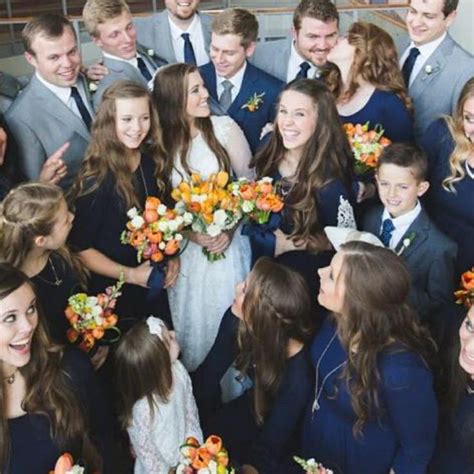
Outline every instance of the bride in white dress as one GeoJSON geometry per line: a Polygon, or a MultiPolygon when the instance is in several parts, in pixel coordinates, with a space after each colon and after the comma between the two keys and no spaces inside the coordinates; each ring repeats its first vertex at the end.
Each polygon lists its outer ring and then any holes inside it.
{"type": "MultiPolygon", "coordinates": [[[[168,156],[174,157],[172,165],[167,170],[174,188],[184,179],[189,179],[191,172],[197,172],[205,179],[212,173],[223,169],[239,177],[244,176],[251,177],[253,173],[249,168],[251,152],[243,133],[237,124],[228,116],[211,117],[208,102],[209,94],[196,67],[183,64],[173,64],[162,69],[156,76],[153,95],[158,109],[162,130],[163,142],[168,156]]],[[[235,284],[245,279],[250,267],[251,251],[247,237],[242,236],[239,227],[233,231],[223,233],[215,237],[194,233],[189,236],[190,241],[181,256],[181,270],[176,284],[168,292],[173,323],[182,353],[182,362],[189,371],[194,371],[202,362],[212,346],[224,312],[232,304],[235,284]],[[225,258],[211,263],[202,252],[203,246],[213,253],[225,252],[225,258]]]]}

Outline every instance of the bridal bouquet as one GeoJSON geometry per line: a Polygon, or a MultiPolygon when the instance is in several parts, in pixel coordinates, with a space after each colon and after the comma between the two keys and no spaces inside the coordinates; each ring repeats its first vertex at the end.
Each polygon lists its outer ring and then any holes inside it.
{"type": "Polygon", "coordinates": [[[273,184],[273,179],[269,177],[265,177],[259,180],[251,182],[246,178],[242,178],[235,182],[229,184],[229,188],[233,195],[239,197],[241,210],[244,216],[258,224],[265,224],[269,221],[271,213],[279,213],[284,207],[283,201],[277,193],[276,188],[273,184]]]}
{"type": "Polygon", "coordinates": [[[155,263],[162,262],[166,256],[173,256],[179,252],[183,238],[181,231],[184,227],[192,222],[192,216],[189,212],[179,216],[176,211],[168,208],[156,197],[147,197],[144,210],[141,214],[134,206],[126,213],[130,220],[126,224],[127,229],[121,234],[121,243],[132,245],[137,251],[137,261],[140,263],[143,259],[150,260],[155,263]]]}
{"type": "Polygon", "coordinates": [[[469,271],[464,272],[461,276],[461,288],[454,293],[455,298],[457,304],[463,304],[469,308],[474,302],[474,267],[469,271]]]}
{"type": "MultiPolygon", "coordinates": [[[[234,227],[242,217],[241,210],[238,197],[230,192],[227,185],[229,178],[228,173],[223,171],[209,175],[208,179],[204,180],[197,174],[192,173],[190,181],[182,181],[172,192],[172,198],[176,201],[175,210],[179,216],[185,217],[188,212],[192,217],[191,229],[195,232],[214,237],[234,227]]],[[[203,247],[203,252],[211,262],[226,257],[222,254],[213,254],[203,247]]]]}
{"type": "Polygon", "coordinates": [[[229,466],[229,459],[227,451],[223,446],[222,439],[214,435],[210,435],[206,440],[204,444],[200,446],[198,440],[192,437],[187,438],[184,444],[180,446],[181,461],[176,468],[176,474],[234,474],[235,470],[229,466]]]}
{"type": "Polygon", "coordinates": [[[84,293],[78,293],[71,296],[68,300],[68,305],[64,313],[72,327],[67,330],[67,337],[70,343],[74,343],[81,339],[79,346],[84,352],[88,352],[93,348],[97,341],[112,343],[117,341],[120,336],[120,331],[116,326],[119,317],[114,313],[117,298],[121,295],[120,291],[124,283],[123,275],[122,274],[116,285],[106,288],[105,293],[101,293],[96,296],[89,296],[84,293]],[[114,337],[108,340],[103,339],[107,332],[114,333],[114,337]]]}
{"type": "Polygon", "coordinates": [[[348,123],[342,125],[348,138],[354,156],[356,160],[354,170],[356,174],[360,175],[377,167],[378,159],[384,148],[390,145],[391,141],[383,136],[384,130],[380,125],[376,125],[375,130],[369,130],[369,121],[364,124],[365,125],[348,123]]]}
{"type": "Polygon", "coordinates": [[[69,453],[65,453],[59,457],[55,465],[54,471],[50,471],[49,474],[84,474],[86,469],[78,464],[74,464],[73,457],[69,453]]]}
{"type": "Polygon", "coordinates": [[[306,460],[297,456],[292,457],[296,463],[297,462],[307,473],[312,474],[333,474],[332,470],[324,468],[321,464],[316,462],[313,458],[306,460]]]}

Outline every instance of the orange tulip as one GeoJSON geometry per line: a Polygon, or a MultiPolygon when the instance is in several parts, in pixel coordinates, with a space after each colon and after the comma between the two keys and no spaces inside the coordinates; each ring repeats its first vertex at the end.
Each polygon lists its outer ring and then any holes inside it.
{"type": "Polygon", "coordinates": [[[245,200],[251,200],[255,198],[256,196],[256,192],[254,187],[250,184],[243,184],[240,188],[240,196],[245,200]]]}
{"type": "Polygon", "coordinates": [[[154,262],[159,263],[159,262],[163,261],[164,257],[163,253],[159,250],[158,250],[151,255],[151,260],[154,262]]]}
{"type": "Polygon", "coordinates": [[[161,203],[160,199],[156,197],[150,196],[148,197],[147,198],[145,204],[145,210],[156,210],[161,203]]]}
{"type": "Polygon", "coordinates": [[[222,439],[219,437],[215,435],[211,435],[206,439],[205,444],[207,451],[212,454],[210,455],[215,455],[221,450],[222,446],[222,439]]]}
{"type": "Polygon", "coordinates": [[[198,448],[192,461],[191,466],[196,469],[200,469],[208,466],[209,462],[212,458],[212,456],[204,446],[203,446],[199,448],[198,448]]]}
{"type": "Polygon", "coordinates": [[[145,210],[143,217],[147,223],[151,223],[156,222],[159,218],[158,212],[157,211],[152,209],[147,209],[149,210],[145,210]]]}
{"type": "Polygon", "coordinates": [[[165,247],[164,252],[167,255],[173,255],[177,253],[179,249],[179,243],[177,240],[173,239],[172,239],[167,242],[165,247]]]}
{"type": "Polygon", "coordinates": [[[217,173],[217,179],[216,177],[217,183],[217,185],[222,188],[223,188],[227,185],[229,178],[229,177],[228,173],[224,171],[221,171],[217,173]]]}
{"type": "Polygon", "coordinates": [[[99,326],[93,329],[92,334],[93,335],[95,339],[100,339],[104,336],[105,332],[104,328],[99,326]]]}
{"type": "Polygon", "coordinates": [[[148,235],[147,237],[149,242],[153,244],[156,244],[161,242],[162,240],[162,232],[158,231],[155,232],[151,231],[148,235]]]}

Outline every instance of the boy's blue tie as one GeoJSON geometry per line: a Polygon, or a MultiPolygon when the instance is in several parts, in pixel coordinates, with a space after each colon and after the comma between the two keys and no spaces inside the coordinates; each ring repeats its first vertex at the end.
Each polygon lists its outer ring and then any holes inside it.
{"type": "Polygon", "coordinates": [[[383,221],[382,227],[382,231],[380,235],[381,240],[385,247],[389,247],[392,234],[395,228],[393,223],[391,219],[388,218],[383,221]]]}
{"type": "Polygon", "coordinates": [[[190,34],[188,33],[182,33],[181,36],[183,38],[184,42],[184,62],[188,64],[195,65],[197,64],[196,61],[194,50],[192,44],[190,40],[190,34]]]}

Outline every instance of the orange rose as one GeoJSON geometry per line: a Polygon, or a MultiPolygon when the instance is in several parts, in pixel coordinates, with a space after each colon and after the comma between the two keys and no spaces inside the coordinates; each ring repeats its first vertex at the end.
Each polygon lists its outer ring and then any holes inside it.
{"type": "Polygon", "coordinates": [[[105,332],[103,327],[97,327],[93,329],[92,334],[93,335],[95,339],[100,339],[103,337],[105,332]]]}
{"type": "Polygon", "coordinates": [[[163,253],[159,250],[158,250],[151,255],[151,259],[152,261],[157,263],[163,261],[164,257],[163,253]]]}
{"type": "Polygon", "coordinates": [[[145,209],[148,210],[156,210],[161,203],[160,199],[156,198],[158,197],[148,196],[145,203],[145,209]]]}
{"type": "Polygon", "coordinates": [[[156,222],[159,218],[158,212],[156,210],[150,209],[145,210],[143,217],[147,223],[151,223],[156,222]]]}
{"type": "Polygon", "coordinates": [[[115,314],[111,314],[104,318],[104,328],[107,329],[108,329],[116,325],[118,321],[118,316],[115,314]]]}
{"type": "Polygon", "coordinates": [[[205,446],[207,450],[210,454],[214,456],[215,455],[221,450],[222,446],[222,439],[219,437],[215,435],[211,435],[206,439],[205,444],[205,446]]]}
{"type": "Polygon", "coordinates": [[[179,243],[176,239],[172,239],[167,242],[165,247],[164,252],[167,255],[173,255],[177,253],[179,249],[179,243]]]}
{"type": "Polygon", "coordinates": [[[241,197],[245,200],[250,200],[255,199],[256,195],[256,192],[254,187],[250,184],[245,184],[241,185],[240,190],[239,192],[241,197]]]}
{"type": "Polygon", "coordinates": [[[262,181],[264,182],[259,183],[258,187],[259,187],[260,192],[264,194],[268,194],[272,192],[273,191],[273,187],[272,183],[267,181],[262,181]]]}
{"type": "Polygon", "coordinates": [[[150,232],[147,237],[150,243],[155,244],[160,243],[162,240],[162,232],[158,231],[154,232],[150,232]]]}
{"type": "Polygon", "coordinates": [[[469,271],[467,271],[462,274],[461,279],[462,285],[464,289],[469,290],[474,290],[474,267],[469,271]]]}
{"type": "Polygon", "coordinates": [[[73,317],[77,315],[76,314],[71,306],[67,306],[65,310],[65,315],[68,320],[69,320],[73,317]]]}
{"type": "Polygon", "coordinates": [[[198,448],[192,461],[191,466],[196,469],[200,469],[208,466],[209,462],[212,458],[212,456],[204,446],[203,446],[199,448],[198,448]]]}
{"type": "Polygon", "coordinates": [[[267,200],[267,196],[263,196],[259,198],[258,198],[256,202],[256,205],[258,209],[265,211],[270,211],[271,209],[271,202],[268,198],[267,200]]]}
{"type": "Polygon", "coordinates": [[[282,201],[275,196],[272,201],[271,209],[269,209],[273,212],[277,213],[281,211],[284,205],[283,201],[282,201]]]}
{"type": "Polygon", "coordinates": [[[187,205],[188,210],[193,213],[199,213],[201,209],[201,204],[198,202],[189,202],[187,205]]]}

